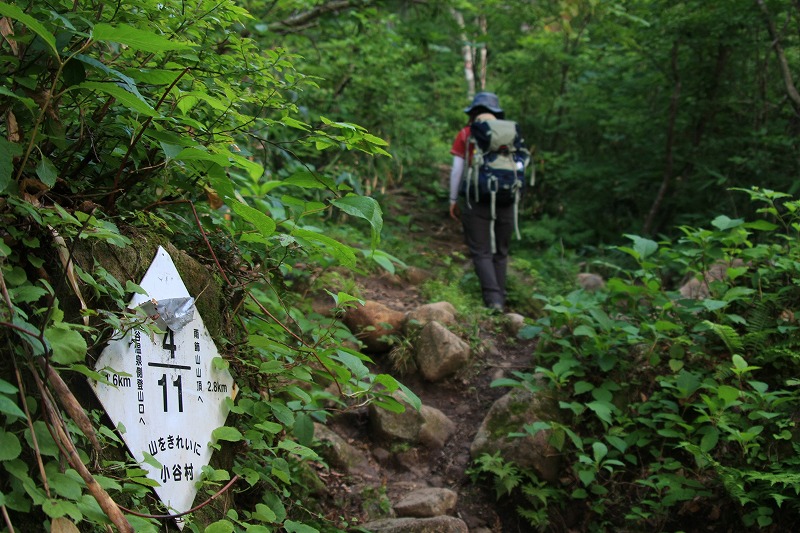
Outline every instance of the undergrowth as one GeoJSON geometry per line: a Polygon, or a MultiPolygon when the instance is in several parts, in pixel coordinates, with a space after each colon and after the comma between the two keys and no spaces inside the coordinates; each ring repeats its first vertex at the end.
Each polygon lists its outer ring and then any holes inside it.
{"type": "Polygon", "coordinates": [[[534,472],[524,472],[500,457],[480,456],[471,469],[474,478],[491,481],[501,499],[512,493],[522,502],[518,511],[535,530],[650,531],[691,529],[700,523],[713,530],[761,529],[778,531],[791,530],[800,507],[798,465],[800,447],[797,414],[800,403],[798,320],[800,203],[783,194],[755,188],[747,191],[761,218],[749,221],[719,215],[708,228],[682,227],[683,237],[675,242],[659,242],[629,234],[630,245],[617,248],[630,260],[598,292],[577,291],[537,296],[545,313],[520,333],[537,341],[535,368],[493,385],[555,391],[559,399],[559,409],[522,428],[519,437],[544,432],[564,460],[559,484],[546,486],[534,472]],[[695,273],[693,297],[664,282],[676,269],[695,273]],[[565,522],[561,512],[564,508],[585,510],[565,522]]]}

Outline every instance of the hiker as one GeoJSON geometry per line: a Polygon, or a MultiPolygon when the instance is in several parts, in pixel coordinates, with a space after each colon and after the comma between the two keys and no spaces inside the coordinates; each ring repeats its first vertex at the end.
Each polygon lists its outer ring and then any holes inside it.
{"type": "Polygon", "coordinates": [[[517,226],[517,213],[524,177],[524,170],[530,157],[513,122],[503,120],[504,114],[496,94],[489,92],[480,92],[474,96],[472,103],[464,110],[469,118],[466,126],[459,131],[454,141],[450,152],[453,156],[450,178],[450,217],[462,222],[466,244],[481,286],[483,300],[488,309],[503,312],[506,300],[506,277],[510,239],[517,226]],[[473,169],[473,159],[492,161],[495,156],[483,151],[476,155],[477,146],[473,126],[499,123],[513,128],[510,139],[512,156],[508,156],[508,146],[501,146],[513,166],[500,172],[510,173],[514,186],[513,192],[507,193],[503,200],[495,202],[495,190],[478,194],[478,168],[473,169]],[[475,179],[473,195],[470,179],[475,179]],[[514,199],[509,202],[505,197],[514,199]]]}

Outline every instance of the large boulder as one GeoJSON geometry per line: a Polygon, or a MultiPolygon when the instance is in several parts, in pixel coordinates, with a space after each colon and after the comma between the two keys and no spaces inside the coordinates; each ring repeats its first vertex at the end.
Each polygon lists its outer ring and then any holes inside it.
{"type": "Polygon", "coordinates": [[[406,334],[411,334],[417,332],[428,323],[435,321],[443,325],[452,325],[456,323],[456,318],[457,312],[455,308],[451,303],[442,301],[423,305],[414,310],[407,313],[404,325],[406,334]]]}
{"type": "Polygon", "coordinates": [[[406,442],[413,444],[422,444],[428,448],[435,449],[443,447],[447,440],[455,430],[455,423],[439,410],[433,407],[422,405],[418,411],[404,401],[401,395],[395,393],[394,397],[405,406],[405,411],[400,413],[387,410],[371,403],[368,410],[371,428],[377,439],[406,442]]]}
{"type": "Polygon", "coordinates": [[[456,429],[456,424],[440,410],[423,404],[420,411],[423,417],[423,423],[418,434],[418,441],[430,449],[438,449],[443,447],[446,442],[456,429]]]}
{"type": "Polygon", "coordinates": [[[399,413],[390,411],[371,403],[369,407],[369,419],[371,428],[376,437],[384,440],[416,443],[425,420],[421,412],[402,400],[400,394],[394,394],[395,398],[403,403],[406,411],[399,413]]]}
{"type": "Polygon", "coordinates": [[[470,455],[474,459],[484,453],[493,454],[499,452],[505,460],[515,462],[519,467],[533,469],[541,479],[552,482],[557,481],[560,467],[560,457],[557,450],[549,444],[550,430],[538,431],[535,436],[509,437],[509,433],[519,433],[525,425],[540,421],[558,420],[558,404],[545,392],[534,393],[523,389],[514,389],[496,401],[490,409],[479,428],[470,448],[470,455]]]}
{"type": "Polygon", "coordinates": [[[392,345],[390,336],[402,334],[402,328],[405,318],[405,313],[394,310],[378,302],[369,300],[362,305],[350,308],[346,312],[343,318],[343,322],[348,328],[364,345],[366,351],[374,353],[383,353],[389,351],[392,345]]]}
{"type": "Polygon", "coordinates": [[[435,321],[427,323],[422,329],[416,343],[415,359],[419,369],[425,379],[432,382],[439,381],[453,374],[465,366],[470,356],[470,348],[468,344],[441,324],[435,321]]]}
{"type": "Polygon", "coordinates": [[[316,451],[324,458],[328,465],[345,473],[358,475],[362,477],[375,477],[376,473],[367,460],[363,452],[350,444],[343,438],[323,424],[314,423],[315,438],[320,444],[316,451]]]}
{"type": "Polygon", "coordinates": [[[457,501],[457,493],[451,489],[430,487],[413,491],[405,496],[398,502],[393,507],[398,517],[411,517],[422,518],[439,516],[449,514],[455,509],[457,501]]]}

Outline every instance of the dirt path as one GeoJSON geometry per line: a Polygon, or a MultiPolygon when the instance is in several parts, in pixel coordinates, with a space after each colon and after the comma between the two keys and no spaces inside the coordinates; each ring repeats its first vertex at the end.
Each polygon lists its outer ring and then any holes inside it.
{"type": "MultiPolygon", "coordinates": [[[[485,528],[496,533],[526,530],[517,523],[514,513],[496,506],[494,492],[473,484],[467,471],[470,465],[469,448],[482,421],[494,401],[508,390],[490,387],[491,382],[512,372],[529,368],[532,344],[508,337],[500,319],[487,318],[481,321],[478,330],[467,340],[474,348],[470,366],[444,382],[430,383],[415,374],[397,375],[387,354],[376,355],[374,372],[392,374],[417,394],[423,404],[440,410],[455,423],[456,430],[441,450],[430,451],[421,446],[386,450],[371,441],[366,412],[355,412],[337,421],[336,430],[364,452],[381,480],[389,501],[394,502],[412,489],[434,486],[450,488],[459,494],[456,515],[463,519],[472,531],[485,528]]],[[[442,264],[444,258],[464,257],[466,252],[458,223],[449,219],[446,212],[414,214],[409,239],[420,244],[420,253],[430,254],[434,266],[429,274],[436,276],[437,263],[442,264]]],[[[395,275],[358,280],[365,298],[378,301],[395,310],[407,311],[427,302],[419,295],[419,289],[395,275]]],[[[362,520],[368,520],[370,503],[363,497],[360,502],[362,520]]],[[[401,204],[413,204],[413,198],[397,197],[399,209],[405,209],[401,204]]],[[[461,258],[463,272],[471,271],[471,263],[461,258]]]]}

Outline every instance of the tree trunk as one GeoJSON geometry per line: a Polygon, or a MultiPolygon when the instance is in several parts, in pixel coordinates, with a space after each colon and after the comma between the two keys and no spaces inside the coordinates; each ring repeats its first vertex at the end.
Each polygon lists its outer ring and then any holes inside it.
{"type": "Polygon", "coordinates": [[[672,178],[674,162],[674,150],[675,128],[677,116],[679,100],[681,92],[681,80],[678,65],[678,61],[679,41],[674,41],[671,53],[671,67],[674,80],[673,91],[669,108],[667,135],[665,150],[665,163],[660,187],[648,214],[644,225],[643,232],[646,236],[651,233],[655,218],[658,213],[672,178]]]}
{"type": "Polygon", "coordinates": [[[781,43],[781,39],[771,15],[764,1],[765,0],[755,0],[763,15],[767,29],[772,40],[772,45],[778,61],[787,94],[796,113],[800,114],[800,94],[794,82],[790,68],[781,43]]]}
{"type": "Polygon", "coordinates": [[[467,94],[469,100],[475,95],[475,74],[473,57],[474,53],[471,43],[467,36],[463,15],[458,10],[452,10],[451,12],[461,30],[462,46],[462,54],[464,62],[464,69],[467,86],[467,94]]]}

